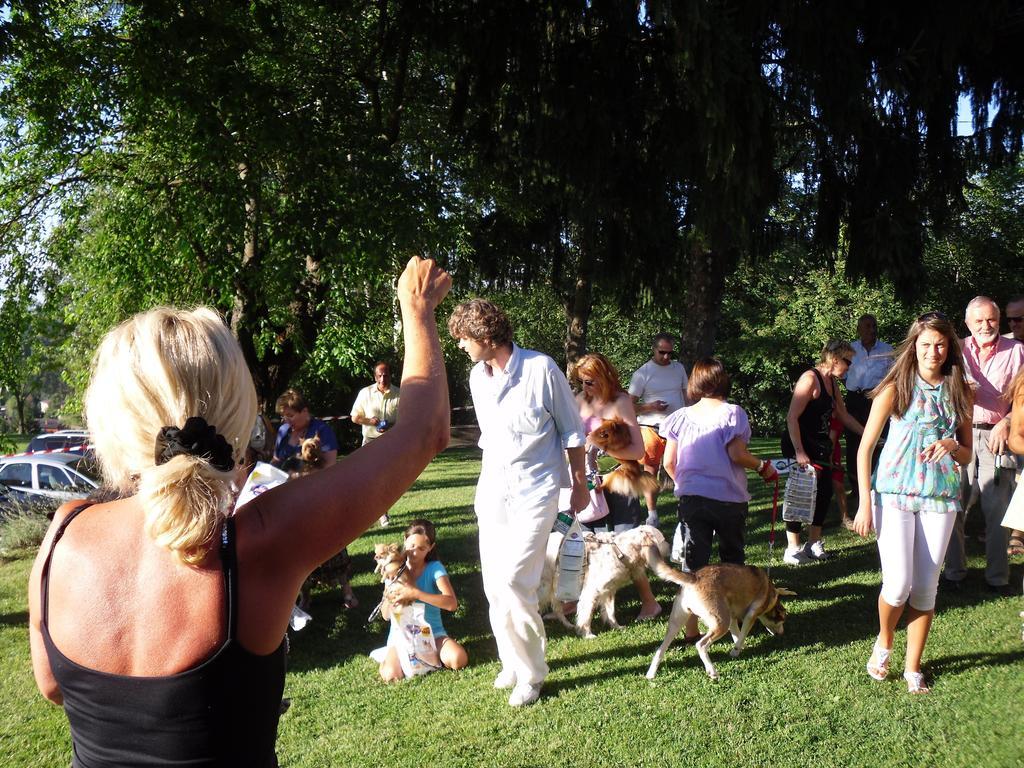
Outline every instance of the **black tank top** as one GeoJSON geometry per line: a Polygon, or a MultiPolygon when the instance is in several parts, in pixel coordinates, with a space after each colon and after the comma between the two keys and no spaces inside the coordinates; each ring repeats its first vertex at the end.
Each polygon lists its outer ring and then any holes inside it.
{"type": "Polygon", "coordinates": [[[136,766],[182,766],[212,768],[251,766],[258,768],[277,766],[275,742],[285,675],[285,643],[266,656],[253,655],[237,642],[238,580],[233,519],[228,518],[222,530],[221,556],[228,609],[228,639],[211,657],[192,669],[167,677],[145,677],[110,674],[82,667],[64,656],[51,639],[48,627],[48,575],[54,547],[84,506],[70,512],[57,531],[42,571],[42,634],[51,669],[62,693],[72,736],[73,768],[108,768],[136,766]]]}
{"type": "Polygon", "coordinates": [[[831,421],[834,405],[834,399],[827,391],[824,378],[816,368],[811,368],[818,381],[820,393],[818,397],[808,402],[803,412],[798,418],[798,423],[801,440],[805,451],[811,459],[819,463],[829,463],[831,454],[831,442],[829,438],[831,421]]]}

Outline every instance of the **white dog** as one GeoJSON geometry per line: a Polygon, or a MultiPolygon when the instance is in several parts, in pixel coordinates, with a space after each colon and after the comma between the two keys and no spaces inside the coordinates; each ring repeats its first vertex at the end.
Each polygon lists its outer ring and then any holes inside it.
{"type": "MultiPolygon", "coordinates": [[[[668,554],[669,546],[660,530],[652,526],[642,525],[636,528],[618,533],[588,533],[584,535],[586,550],[583,587],[577,604],[575,629],[582,637],[593,638],[591,624],[595,608],[599,608],[606,624],[613,628],[620,628],[615,616],[615,596],[618,590],[653,566],[651,561],[652,551],[661,553],[663,559],[668,554]]],[[[542,608],[550,605],[552,615],[568,628],[573,628],[562,612],[562,603],[554,597],[557,568],[557,558],[562,536],[551,534],[539,593],[542,608]]]]}

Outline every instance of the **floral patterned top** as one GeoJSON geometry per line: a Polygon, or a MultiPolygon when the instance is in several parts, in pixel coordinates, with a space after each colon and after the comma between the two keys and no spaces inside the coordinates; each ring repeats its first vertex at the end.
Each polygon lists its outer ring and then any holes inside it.
{"type": "Polygon", "coordinates": [[[933,387],[918,376],[910,404],[902,418],[893,415],[890,420],[889,434],[881,452],[873,482],[876,493],[896,498],[897,506],[908,511],[955,512],[959,510],[960,474],[951,456],[947,455],[937,462],[925,463],[922,459],[922,451],[937,440],[956,437],[957,419],[944,382],[933,387]]]}

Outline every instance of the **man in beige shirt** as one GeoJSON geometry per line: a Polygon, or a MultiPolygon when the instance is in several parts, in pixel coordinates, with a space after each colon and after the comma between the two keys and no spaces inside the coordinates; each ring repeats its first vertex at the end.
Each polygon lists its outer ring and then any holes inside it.
{"type": "MultiPolygon", "coordinates": [[[[400,393],[399,387],[392,385],[390,367],[387,362],[379,361],[374,366],[374,383],[360,390],[351,411],[351,420],[362,427],[362,446],[379,437],[382,433],[395,424],[397,418],[400,393]]],[[[380,519],[380,525],[385,528],[390,522],[389,514],[385,514],[380,519]]]]}

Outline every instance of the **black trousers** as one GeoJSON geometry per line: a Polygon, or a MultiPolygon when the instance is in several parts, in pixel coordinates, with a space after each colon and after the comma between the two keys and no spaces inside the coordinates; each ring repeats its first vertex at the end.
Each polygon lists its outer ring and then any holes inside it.
{"type": "Polygon", "coordinates": [[[693,572],[707,565],[711,557],[713,537],[717,534],[719,542],[719,555],[722,562],[744,565],[745,558],[744,545],[744,530],[748,507],[747,502],[728,502],[695,495],[684,495],[679,499],[678,516],[683,529],[684,545],[683,571],[693,572]]]}

